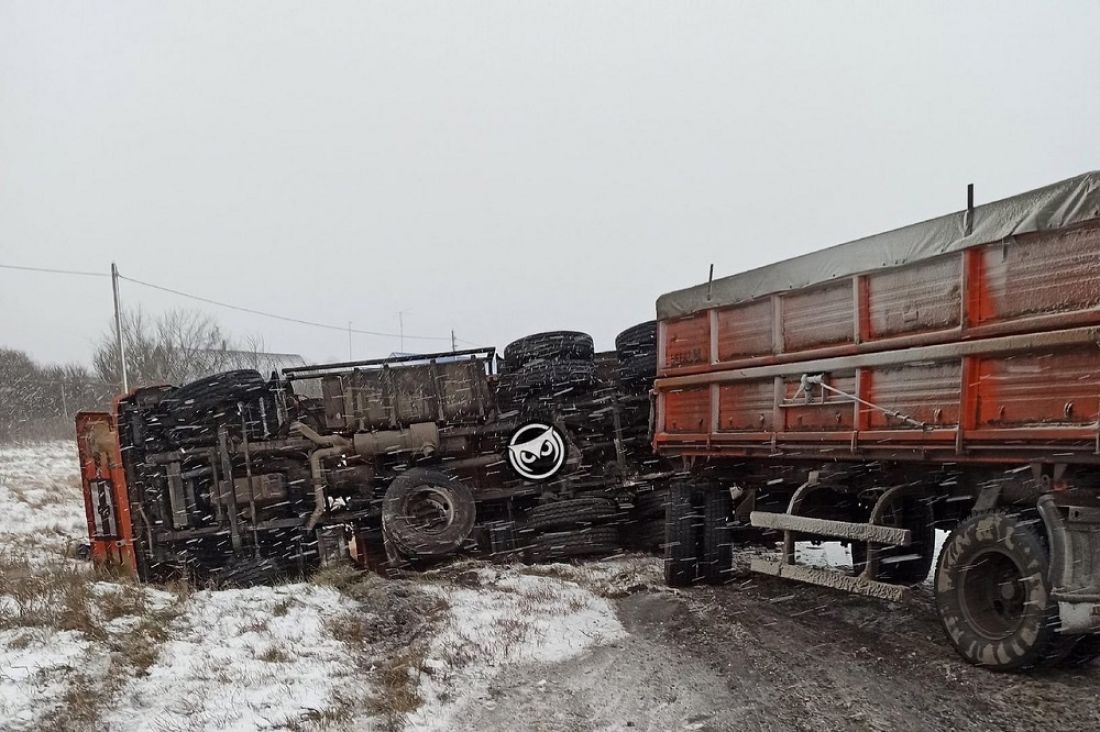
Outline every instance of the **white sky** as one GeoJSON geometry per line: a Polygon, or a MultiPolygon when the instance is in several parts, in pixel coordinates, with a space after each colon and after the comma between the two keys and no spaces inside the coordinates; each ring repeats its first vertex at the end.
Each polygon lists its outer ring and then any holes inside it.
{"type": "MultiPolygon", "coordinates": [[[[975,182],[979,204],[1100,167],[1099,3],[574,2],[131,2],[0,2],[0,264],[107,270],[114,259],[123,274],[253,308],[365,329],[395,331],[403,309],[406,331],[498,345],[533,331],[565,328],[589,331],[605,349],[619,330],[651,316],[658,294],[703,281],[712,261],[719,276],[962,208],[966,183],[975,182]]],[[[92,342],[111,320],[109,280],[0,271],[0,345],[24,349],[40,361],[87,360],[92,342]]],[[[312,359],[346,359],[347,336],[198,305],[236,333],[261,335],[270,350],[298,352],[312,359]]],[[[154,312],[189,302],[124,283],[124,303],[154,312]]],[[[355,357],[382,356],[399,346],[396,338],[355,337],[355,357]]],[[[405,350],[450,345],[409,339],[405,350]]]]}

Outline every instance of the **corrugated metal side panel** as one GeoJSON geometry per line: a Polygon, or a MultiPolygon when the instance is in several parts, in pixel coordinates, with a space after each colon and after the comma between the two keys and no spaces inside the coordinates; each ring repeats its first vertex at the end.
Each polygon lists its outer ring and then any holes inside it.
{"type": "Polygon", "coordinates": [[[958,253],[910,266],[867,275],[868,311],[870,320],[871,338],[946,329],[959,325],[961,309],[961,257],[958,253]]]}
{"type": "MultiPolygon", "coordinates": [[[[855,412],[851,401],[844,397],[827,395],[825,401],[821,402],[815,391],[813,402],[806,404],[800,404],[802,397],[794,398],[800,386],[800,379],[796,377],[785,379],[784,387],[787,400],[791,400],[792,406],[784,407],[785,427],[788,431],[846,431],[854,428],[855,412]]],[[[834,388],[850,394],[855,392],[855,373],[843,375],[831,374],[827,383],[834,388]]]]}
{"type": "Polygon", "coordinates": [[[982,248],[982,261],[985,286],[982,299],[982,312],[978,314],[978,322],[1001,321],[1037,314],[1064,313],[1097,307],[1100,303],[1100,227],[1085,228],[1023,237],[1010,243],[987,245],[982,248]]]}
{"type": "Polygon", "coordinates": [[[664,394],[665,403],[664,408],[665,430],[670,433],[699,433],[709,431],[710,405],[710,386],[704,387],[672,390],[664,394]]]}
{"type": "Polygon", "coordinates": [[[708,363],[710,359],[710,335],[709,314],[705,311],[690,317],[665,322],[665,342],[664,346],[665,362],[663,366],[667,368],[674,368],[708,363]]]}
{"type": "Polygon", "coordinates": [[[787,295],[782,298],[782,323],[785,351],[794,351],[824,346],[854,342],[854,299],[851,279],[828,286],[787,295]]]}
{"type": "MultiPolygon", "coordinates": [[[[960,411],[961,387],[961,370],[959,361],[937,363],[911,364],[895,368],[867,369],[862,377],[870,383],[867,388],[868,400],[880,407],[897,411],[917,421],[937,426],[952,426],[958,424],[960,411]]],[[[860,410],[868,414],[870,429],[907,429],[912,427],[879,411],[864,407],[860,410]]]]}
{"type": "Polygon", "coordinates": [[[774,409],[775,397],[774,380],[770,378],[722,385],[719,389],[719,431],[731,432],[740,431],[771,431],[774,426],[774,409]]]}
{"type": "Polygon", "coordinates": [[[772,300],[768,298],[742,306],[719,310],[716,316],[718,332],[717,336],[718,356],[719,361],[731,360],[736,358],[770,354],[773,350],[773,315],[772,300]]]}
{"type": "Polygon", "coordinates": [[[982,426],[1002,426],[1044,424],[1085,424],[1094,422],[1100,410],[1100,349],[1090,347],[1085,349],[981,360],[978,370],[978,424],[982,426]]]}

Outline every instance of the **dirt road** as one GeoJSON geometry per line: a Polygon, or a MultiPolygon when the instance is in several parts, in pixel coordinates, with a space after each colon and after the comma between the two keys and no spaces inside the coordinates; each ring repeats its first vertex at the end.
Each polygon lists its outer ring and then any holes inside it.
{"type": "Polygon", "coordinates": [[[606,729],[639,730],[975,730],[1100,729],[1100,705],[1095,704],[1100,668],[1028,676],[995,674],[963,664],[946,643],[932,611],[930,591],[922,588],[912,606],[902,607],[755,576],[738,585],[673,592],[650,588],[617,600],[617,610],[629,637],[566,662],[548,666],[526,666],[500,675],[483,698],[469,701],[454,718],[461,729],[523,729],[549,732],[606,729]]]}

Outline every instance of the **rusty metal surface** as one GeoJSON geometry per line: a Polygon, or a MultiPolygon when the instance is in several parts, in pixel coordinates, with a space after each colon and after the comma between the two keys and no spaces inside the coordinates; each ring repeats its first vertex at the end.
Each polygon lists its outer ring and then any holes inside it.
{"type": "Polygon", "coordinates": [[[322,378],[326,423],[330,428],[353,431],[394,428],[415,423],[442,422],[457,424],[476,422],[484,418],[493,409],[493,399],[484,361],[472,360],[391,365],[327,375],[322,378]]]}

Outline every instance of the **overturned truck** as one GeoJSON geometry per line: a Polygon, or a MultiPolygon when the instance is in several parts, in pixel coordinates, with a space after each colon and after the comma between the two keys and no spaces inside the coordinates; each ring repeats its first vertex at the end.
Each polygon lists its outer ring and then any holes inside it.
{"type": "Polygon", "coordinates": [[[625,546],[654,549],[662,538],[666,472],[649,447],[649,393],[656,362],[655,326],[651,321],[623,332],[613,353],[595,354],[591,337],[574,331],[536,334],[510,344],[501,360],[492,348],[284,369],[268,378],[248,369],[219,374],[186,385],[143,387],[116,399],[112,413],[81,413],[76,419],[92,557],[148,581],[183,576],[201,581],[248,583],[304,572],[350,554],[379,571],[413,567],[465,552],[521,557],[535,561],[614,552],[625,546]]]}
{"type": "Polygon", "coordinates": [[[678,464],[668,509],[667,582],[677,585],[729,577],[733,547],[760,540],[782,545],[779,560],[757,557],[751,565],[756,572],[900,601],[929,575],[937,555],[937,528],[951,531],[938,555],[934,584],[937,608],[947,636],[965,660],[999,670],[1086,663],[1100,653],[1100,176],[1092,173],[1013,197],[665,295],[658,300],[659,344],[654,445],[657,454],[678,464]],[[851,546],[851,574],[797,564],[796,541],[841,541],[851,546]]]}

